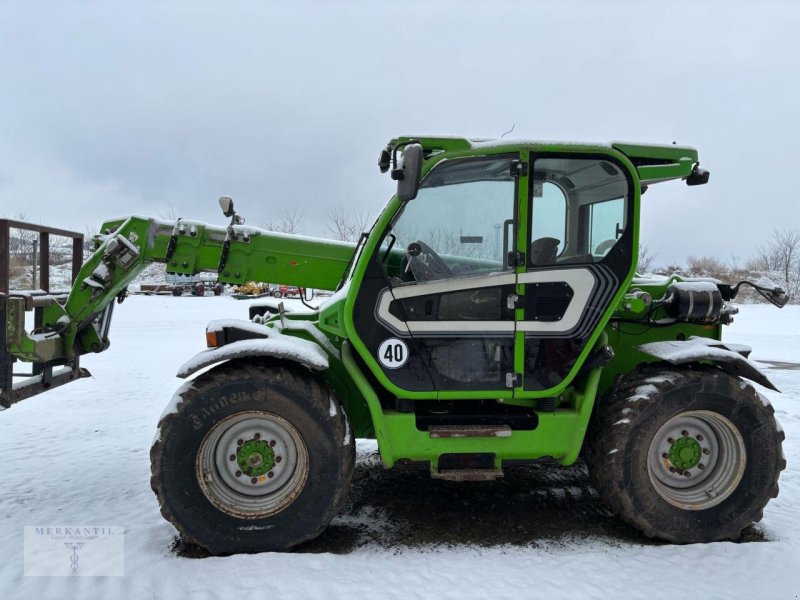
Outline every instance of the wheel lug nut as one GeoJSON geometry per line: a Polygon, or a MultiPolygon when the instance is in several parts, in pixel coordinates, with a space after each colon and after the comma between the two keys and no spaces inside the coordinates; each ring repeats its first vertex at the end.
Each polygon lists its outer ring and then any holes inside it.
{"type": "Polygon", "coordinates": [[[699,433],[696,437],[697,440],[699,441],[703,441],[704,437],[700,434],[699,433]]]}
{"type": "Polygon", "coordinates": [[[706,448],[703,449],[703,454],[708,455],[710,455],[710,450],[706,448]]]}
{"type": "Polygon", "coordinates": [[[252,477],[251,480],[251,484],[255,485],[257,483],[258,479],[256,477],[252,477]]]}
{"type": "Polygon", "coordinates": [[[674,467],[669,467],[669,471],[672,473],[674,473],[678,470],[674,467]]]}
{"type": "Polygon", "coordinates": [[[274,447],[276,444],[275,440],[271,440],[269,443],[270,447],[274,447]]]}
{"type": "Polygon", "coordinates": [[[268,475],[268,478],[272,478],[274,477],[274,473],[273,471],[269,471],[267,475],[268,475]]]}
{"type": "Polygon", "coordinates": [[[697,465],[700,470],[704,470],[705,469],[705,465],[701,463],[697,465]]]}
{"type": "Polygon", "coordinates": [[[690,471],[687,470],[683,472],[683,475],[687,477],[690,477],[691,475],[690,471]]]}
{"type": "Polygon", "coordinates": [[[238,439],[237,441],[237,445],[240,446],[245,442],[242,439],[238,439]]]}
{"type": "Polygon", "coordinates": [[[237,477],[241,477],[242,475],[242,471],[238,470],[235,472],[235,476],[237,477]]]}
{"type": "Polygon", "coordinates": [[[278,463],[280,463],[282,459],[282,457],[280,456],[276,456],[275,458],[275,462],[278,463]]]}
{"type": "Polygon", "coordinates": [[[257,440],[261,438],[260,433],[255,433],[254,435],[254,439],[257,440]]]}
{"type": "Polygon", "coordinates": [[[232,454],[229,456],[229,460],[231,461],[235,461],[236,457],[234,454],[232,454]]]}
{"type": "Polygon", "coordinates": [[[687,437],[688,437],[689,434],[688,431],[684,430],[683,432],[682,430],[682,436],[687,437]]]}
{"type": "Polygon", "coordinates": [[[669,444],[673,444],[674,443],[674,439],[670,437],[670,438],[667,439],[667,441],[669,444]]]}

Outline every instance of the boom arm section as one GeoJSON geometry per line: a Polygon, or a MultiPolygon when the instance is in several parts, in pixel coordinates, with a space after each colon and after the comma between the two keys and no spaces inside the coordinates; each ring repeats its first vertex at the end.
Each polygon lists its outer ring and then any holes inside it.
{"type": "Polygon", "coordinates": [[[163,262],[168,273],[192,275],[202,272],[217,273],[218,282],[238,284],[252,280],[329,290],[336,289],[354,253],[355,244],[277,233],[235,224],[227,227],[180,219],[172,222],[134,216],[105,223],[94,240],[95,250],[82,266],[65,303],[61,304],[54,299],[44,306],[42,324],[31,334],[25,330],[25,298],[7,297],[6,348],[12,359],[49,365],[69,365],[78,355],[102,351],[108,347],[108,330],[115,299],[123,300],[127,287],[150,262],[163,262]]]}

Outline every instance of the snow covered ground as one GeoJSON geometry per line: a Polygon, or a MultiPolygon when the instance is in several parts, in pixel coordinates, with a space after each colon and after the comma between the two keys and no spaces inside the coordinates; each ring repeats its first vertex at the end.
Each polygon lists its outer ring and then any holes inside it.
{"type": "MultiPolygon", "coordinates": [[[[776,363],[767,370],[783,394],[761,390],[771,399],[787,435],[784,447],[788,466],[781,479],[781,494],[767,506],[764,519],[750,537],[767,541],[681,546],[648,543],[628,534],[614,535],[615,526],[584,534],[571,529],[566,535],[501,545],[458,539],[440,544],[361,543],[332,552],[244,555],[221,558],[184,558],[171,551],[176,531],[162,519],[149,485],[149,449],[158,417],[180,381],[173,376],[179,365],[204,346],[204,324],[211,319],[246,317],[247,303],[228,298],[162,297],[131,297],[116,312],[110,351],[84,359],[95,377],[54,390],[0,413],[0,452],[4,458],[0,491],[0,599],[99,598],[232,598],[244,593],[263,598],[502,598],[664,598],[690,594],[706,598],[797,598],[800,593],[800,444],[800,371],[784,363],[800,363],[800,307],[743,306],[726,339],[754,346],[754,359],[776,363]],[[32,577],[23,575],[23,526],[70,525],[117,525],[125,527],[125,575],[121,577],[32,577]]],[[[399,526],[383,518],[379,505],[338,519],[340,525],[356,522],[372,531],[399,526]]],[[[603,513],[598,500],[583,488],[566,487],[547,497],[581,496],[590,513],[603,513]]],[[[518,511],[534,524],[540,505],[516,502],[504,509],[518,511]]],[[[361,465],[374,461],[374,443],[359,442],[361,465]]],[[[480,521],[480,512],[496,510],[491,504],[467,509],[480,521]]],[[[364,472],[373,479],[383,477],[378,469],[364,472]]],[[[560,527],[558,521],[546,523],[549,530],[560,527]]]]}

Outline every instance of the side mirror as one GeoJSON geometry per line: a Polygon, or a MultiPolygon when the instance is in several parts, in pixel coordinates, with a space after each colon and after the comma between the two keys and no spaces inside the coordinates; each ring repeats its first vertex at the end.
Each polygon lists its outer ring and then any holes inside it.
{"type": "Polygon", "coordinates": [[[400,201],[405,202],[414,199],[417,195],[420,183],[421,168],[423,160],[423,148],[420,144],[415,143],[406,145],[403,149],[401,157],[398,161],[397,167],[393,169],[391,175],[394,180],[398,181],[397,190],[397,196],[400,201]]]}
{"type": "Polygon", "coordinates": [[[391,146],[387,146],[387,148],[383,149],[380,154],[378,163],[380,172],[385,174],[389,169],[391,162],[391,146]]]}
{"type": "Polygon", "coordinates": [[[696,166],[691,173],[685,180],[688,186],[704,185],[709,182],[710,172],[704,169],[701,169],[696,166]]]}
{"type": "Polygon", "coordinates": [[[234,207],[233,202],[231,198],[226,196],[219,197],[219,204],[222,210],[225,217],[232,217],[234,214],[234,207]]]}

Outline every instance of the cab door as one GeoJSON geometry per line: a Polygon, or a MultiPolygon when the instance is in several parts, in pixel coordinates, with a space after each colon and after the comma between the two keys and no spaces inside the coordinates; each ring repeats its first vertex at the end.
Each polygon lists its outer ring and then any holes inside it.
{"type": "Polygon", "coordinates": [[[577,365],[601,319],[611,311],[610,303],[632,268],[634,198],[631,175],[625,166],[609,154],[533,154],[529,179],[529,196],[525,220],[525,269],[519,276],[521,318],[517,326],[517,342],[524,348],[516,364],[521,376],[516,396],[540,396],[556,387],[577,370],[577,365]]]}
{"type": "Polygon", "coordinates": [[[403,205],[385,231],[382,245],[374,253],[361,286],[354,314],[354,325],[369,354],[361,355],[371,368],[376,369],[400,391],[430,393],[427,397],[447,397],[468,392],[489,397],[512,397],[513,387],[506,376],[514,371],[515,306],[508,301],[516,294],[517,274],[507,257],[515,242],[519,188],[517,175],[518,153],[444,160],[434,167],[423,180],[417,197],[403,205]]]}

